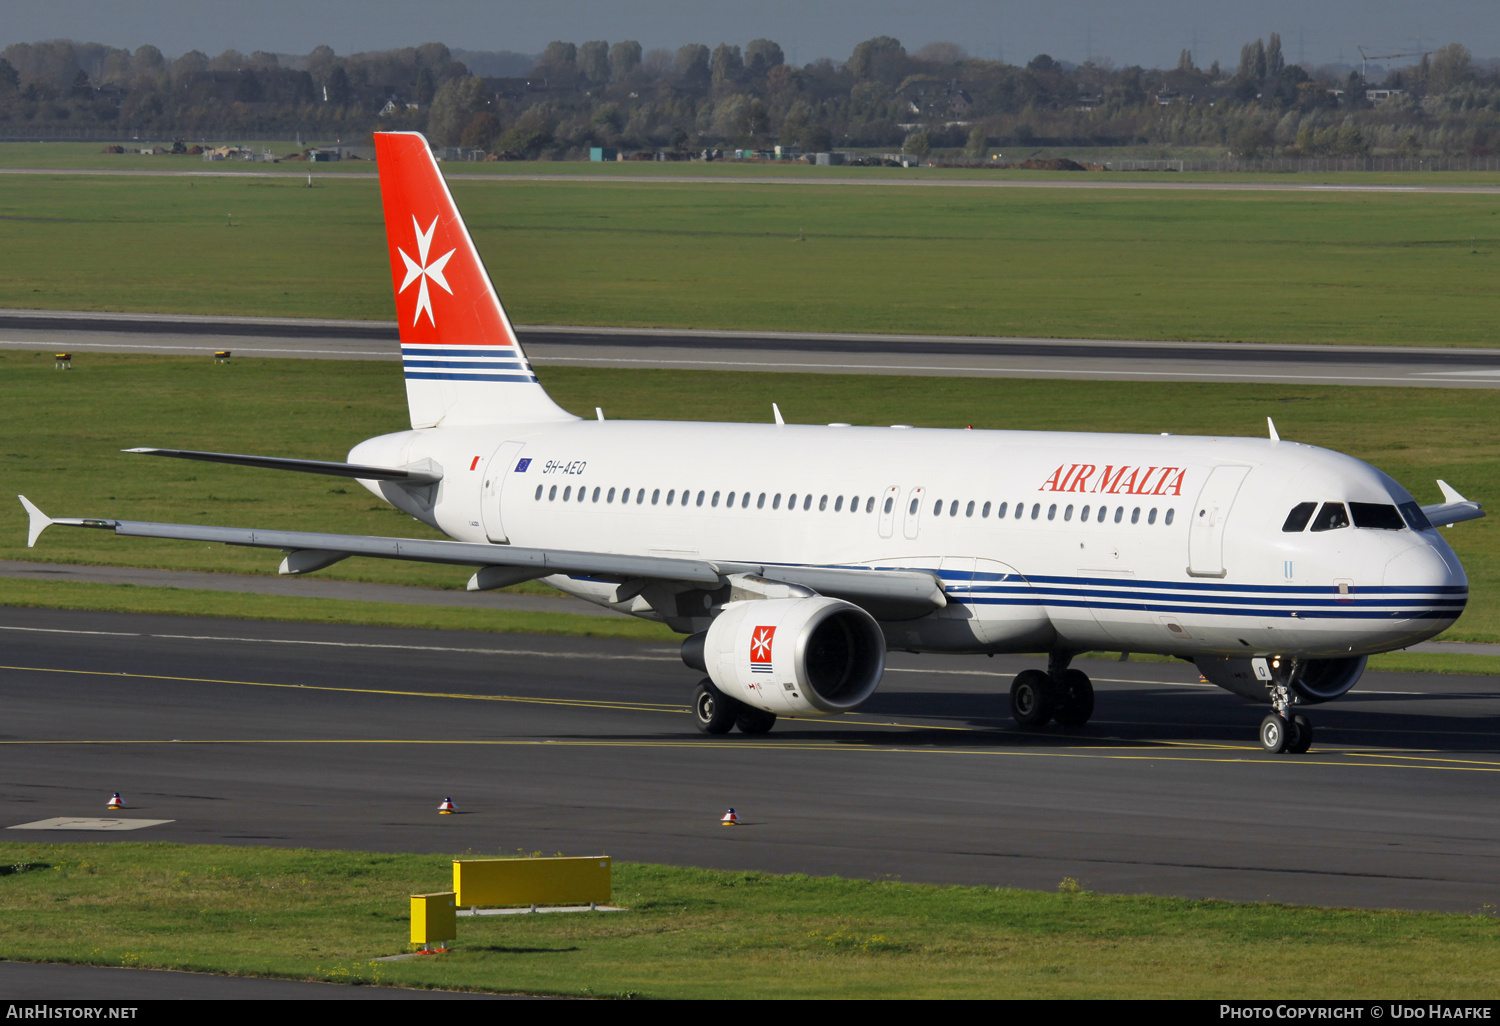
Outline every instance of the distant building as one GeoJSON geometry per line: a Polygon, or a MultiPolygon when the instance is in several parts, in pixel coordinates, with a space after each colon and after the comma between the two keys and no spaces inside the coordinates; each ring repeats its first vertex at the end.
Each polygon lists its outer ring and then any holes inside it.
{"type": "Polygon", "coordinates": [[[615,162],[620,160],[620,154],[617,148],[609,147],[590,147],[590,161],[595,162],[615,162]]]}

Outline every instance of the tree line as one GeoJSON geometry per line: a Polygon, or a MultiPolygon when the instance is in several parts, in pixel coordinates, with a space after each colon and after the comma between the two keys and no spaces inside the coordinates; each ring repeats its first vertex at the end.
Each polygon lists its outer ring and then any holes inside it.
{"type": "Polygon", "coordinates": [[[639,41],[553,42],[538,56],[473,62],[530,71],[509,77],[475,74],[442,43],[342,56],[322,45],[303,57],[229,50],[212,58],[196,50],[169,60],[153,45],[130,50],[67,41],[15,44],[0,51],[0,135],[18,137],[57,131],[150,138],[361,138],[381,128],[423,130],[436,146],[458,146],[519,158],[577,158],[593,146],[688,152],[708,147],[895,150],[984,157],[997,147],[1018,155],[1040,146],[1119,146],[1206,147],[1243,157],[1491,154],[1500,146],[1500,67],[1480,63],[1458,42],[1430,52],[1419,63],[1366,83],[1358,70],[1313,68],[1287,62],[1277,33],[1244,45],[1237,67],[1199,67],[1186,49],[1173,68],[1116,67],[1104,60],[1071,65],[1041,53],[1023,65],[971,58],[955,43],[935,43],[912,52],[886,35],[859,42],[848,58],[791,66],[781,45],[768,39],[644,51],[639,41]]]}

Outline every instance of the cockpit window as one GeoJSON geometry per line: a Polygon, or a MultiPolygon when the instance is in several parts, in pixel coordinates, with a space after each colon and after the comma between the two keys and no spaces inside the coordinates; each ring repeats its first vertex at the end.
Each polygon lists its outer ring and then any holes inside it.
{"type": "Polygon", "coordinates": [[[1432,526],[1426,515],[1415,501],[1409,501],[1398,506],[1399,511],[1409,526],[1415,531],[1431,530],[1432,526]]]}
{"type": "Polygon", "coordinates": [[[1316,502],[1305,502],[1297,505],[1290,512],[1282,528],[1283,532],[1288,533],[1302,532],[1318,506],[1316,502]]]}
{"type": "Polygon", "coordinates": [[[1356,527],[1385,530],[1402,530],[1406,525],[1394,505],[1372,503],[1350,502],[1349,507],[1356,527]]]}
{"type": "Polygon", "coordinates": [[[1348,527],[1350,523],[1345,507],[1342,503],[1326,502],[1322,507],[1312,524],[1311,528],[1312,532],[1323,532],[1348,527]]]}

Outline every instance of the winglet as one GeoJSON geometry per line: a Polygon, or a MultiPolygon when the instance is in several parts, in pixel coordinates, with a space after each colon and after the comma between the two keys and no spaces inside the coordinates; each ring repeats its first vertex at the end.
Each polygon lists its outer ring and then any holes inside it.
{"type": "Polygon", "coordinates": [[[1459,503],[1469,501],[1453,488],[1445,481],[1438,479],[1437,483],[1443,495],[1445,503],[1459,503]]]}
{"type": "Polygon", "coordinates": [[[45,514],[22,494],[18,498],[28,513],[29,524],[27,548],[33,547],[43,531],[55,522],[45,514]]]}
{"type": "Polygon", "coordinates": [[[775,424],[778,426],[785,426],[784,420],[778,405],[773,402],[773,412],[775,424]]]}
{"type": "Polygon", "coordinates": [[[1281,440],[1273,421],[1268,415],[1267,420],[1269,432],[1269,438],[1274,442],[1278,442],[1281,440]]]}

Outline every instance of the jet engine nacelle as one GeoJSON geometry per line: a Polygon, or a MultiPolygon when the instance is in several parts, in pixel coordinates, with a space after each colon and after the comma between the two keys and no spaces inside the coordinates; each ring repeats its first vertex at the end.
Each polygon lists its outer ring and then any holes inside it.
{"type": "MultiPolygon", "coordinates": [[[[1367,656],[1331,659],[1317,659],[1304,661],[1299,678],[1292,682],[1291,688],[1301,704],[1316,704],[1336,699],[1351,690],[1365,671],[1367,656]]],[[[1199,657],[1194,661],[1201,673],[1213,684],[1252,700],[1270,703],[1270,682],[1257,677],[1252,659],[1240,657],[1199,657]]]]}
{"type": "Polygon", "coordinates": [[[708,631],[685,646],[685,660],[691,643],[702,637],[702,667],[723,694],[766,712],[797,715],[834,715],[855,709],[873,693],[882,678],[886,648],[883,634],[871,615],[859,607],[841,600],[817,596],[801,598],[752,600],[730,603],[712,622],[708,631]]]}

